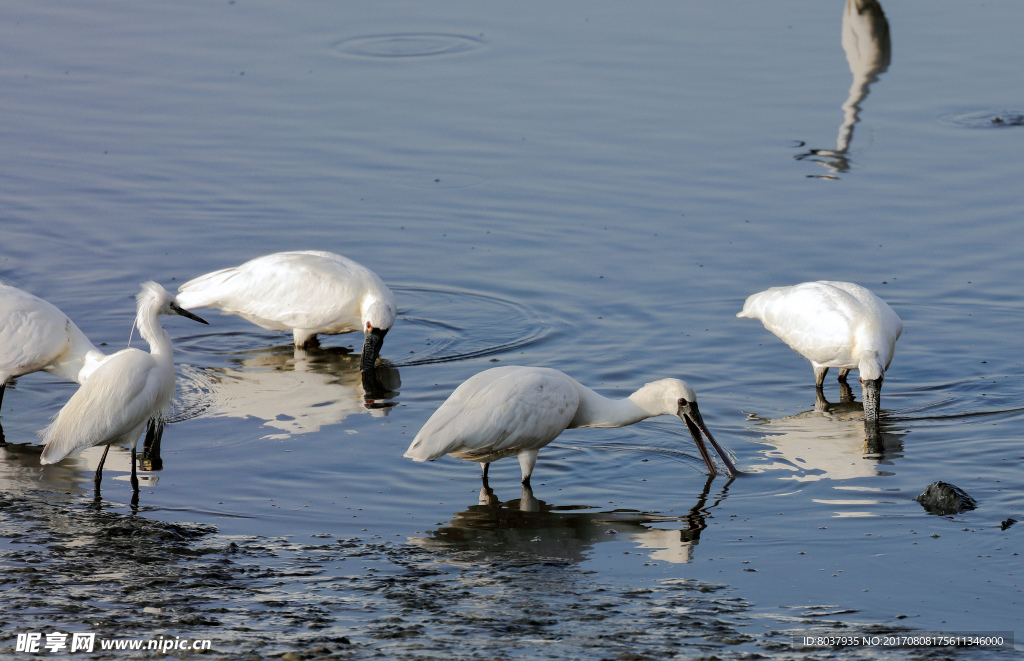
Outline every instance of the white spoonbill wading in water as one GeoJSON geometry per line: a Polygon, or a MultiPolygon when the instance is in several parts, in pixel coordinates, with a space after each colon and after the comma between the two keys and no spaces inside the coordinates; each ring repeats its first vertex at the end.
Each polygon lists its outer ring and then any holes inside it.
{"type": "Polygon", "coordinates": [[[212,272],[180,285],[177,301],[184,308],[213,307],[241,317],[267,330],[292,330],[295,346],[300,348],[316,343],[316,334],[339,334],[361,331],[365,334],[360,370],[373,368],[385,335],[396,320],[397,306],[393,294],[375,273],[352,260],[333,253],[317,251],[296,251],[276,253],[256,258],[239,266],[212,272]]]}
{"type": "Polygon", "coordinates": [[[54,305],[18,288],[0,284],[0,405],[3,400],[4,390],[9,379],[36,371],[46,371],[63,378],[82,383],[105,357],[70,319],[54,305]]]}
{"type": "Polygon", "coordinates": [[[139,492],[136,474],[136,445],[139,437],[150,421],[159,418],[173,397],[175,386],[173,350],[169,336],[159,323],[158,315],[180,315],[207,324],[205,320],[179,307],[173,296],[157,283],[151,281],[143,284],[137,299],[136,321],[140,334],[150,344],[150,353],[131,347],[110,355],[89,377],[58,414],[51,425],[41,432],[45,443],[41,458],[42,465],[56,463],[72,452],[100,444],[107,444],[93,480],[98,488],[101,479],[102,469],[110,443],[130,443],[132,455],[132,491],[139,492]]]}
{"type": "Polygon", "coordinates": [[[485,483],[490,462],[506,457],[518,456],[522,472],[522,483],[528,484],[540,450],[567,429],[581,427],[615,428],[630,425],[651,417],[668,414],[679,416],[687,426],[712,476],[718,472],[701,436],[706,436],[722,459],[730,476],[739,472],[706,427],[698,408],[694,391],[687,383],[677,379],[664,379],[647,384],[625,399],[617,400],[605,398],[558,370],[538,367],[503,366],[480,372],[461,384],[430,418],[416,436],[403,456],[419,461],[434,460],[445,455],[481,463],[485,483]]]}
{"type": "Polygon", "coordinates": [[[783,287],[775,287],[748,297],[738,317],[760,319],[767,329],[812,363],[818,390],[822,389],[825,376],[830,367],[839,368],[839,380],[844,382],[850,369],[859,369],[863,392],[863,403],[866,422],[877,422],[880,408],[880,391],[885,373],[893,357],[895,344],[902,331],[903,323],[891,307],[869,290],[853,283],[830,281],[818,281],[783,287]]]}

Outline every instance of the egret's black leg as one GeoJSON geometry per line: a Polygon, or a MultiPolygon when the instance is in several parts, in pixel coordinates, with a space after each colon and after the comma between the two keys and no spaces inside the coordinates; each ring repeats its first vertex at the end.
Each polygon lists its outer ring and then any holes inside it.
{"type": "Polygon", "coordinates": [[[131,447],[131,483],[134,493],[138,495],[139,489],[139,484],[136,472],[136,458],[137,456],[135,447],[131,447]]]}
{"type": "Polygon", "coordinates": [[[102,478],[102,470],[110,448],[110,445],[106,445],[95,473],[94,478],[94,486],[97,491],[99,490],[102,478]]]}
{"type": "Polygon", "coordinates": [[[149,471],[157,471],[162,470],[162,459],[160,451],[162,435],[164,428],[164,423],[162,419],[154,418],[149,421],[145,438],[143,444],[142,456],[140,464],[143,469],[149,471]]]}
{"type": "Polygon", "coordinates": [[[98,507],[101,502],[101,493],[100,488],[102,477],[102,471],[110,446],[106,445],[95,473],[94,478],[94,501],[98,507]]]}

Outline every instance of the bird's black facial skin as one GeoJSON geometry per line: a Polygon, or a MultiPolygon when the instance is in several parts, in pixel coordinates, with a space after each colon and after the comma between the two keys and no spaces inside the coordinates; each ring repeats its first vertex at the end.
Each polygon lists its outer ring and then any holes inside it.
{"type": "Polygon", "coordinates": [[[364,335],[364,346],[362,352],[360,370],[363,371],[373,369],[380,351],[384,338],[388,331],[387,329],[371,328],[367,329],[364,335]]]}

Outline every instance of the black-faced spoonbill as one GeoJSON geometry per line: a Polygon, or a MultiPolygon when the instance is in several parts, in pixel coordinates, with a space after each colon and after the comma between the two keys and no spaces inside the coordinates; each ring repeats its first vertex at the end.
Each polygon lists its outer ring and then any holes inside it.
{"type": "Polygon", "coordinates": [[[81,386],[42,434],[45,444],[41,457],[41,464],[53,464],[77,450],[101,444],[107,445],[93,480],[98,489],[107,452],[111,443],[126,443],[131,445],[132,465],[131,481],[134,493],[139,491],[136,473],[136,445],[139,437],[151,421],[160,417],[174,395],[175,377],[172,346],[169,336],[159,323],[158,315],[180,315],[207,324],[203,319],[179,307],[173,296],[157,283],[151,281],[143,284],[137,299],[136,323],[141,336],[150,344],[150,353],[134,348],[124,349],[107,357],[81,386]]]}
{"type": "Polygon", "coordinates": [[[812,363],[818,390],[822,388],[825,375],[830,367],[839,368],[839,380],[844,383],[850,369],[859,369],[863,392],[863,403],[866,423],[877,422],[880,408],[880,391],[885,373],[893,357],[895,345],[904,325],[891,307],[866,288],[852,283],[829,281],[818,281],[783,287],[775,287],[748,297],[738,317],[760,319],[767,329],[812,363]]]}
{"type": "Polygon", "coordinates": [[[375,273],[354,261],[333,253],[317,251],[295,251],[276,253],[256,258],[238,266],[209,273],[182,284],[176,301],[184,308],[213,307],[241,317],[267,330],[292,330],[296,348],[315,343],[316,334],[340,334],[358,331],[364,332],[361,370],[373,369],[385,335],[396,320],[397,306],[393,294],[375,273]]]}
{"type": "Polygon", "coordinates": [[[416,436],[403,456],[419,461],[434,460],[445,455],[481,463],[485,483],[490,462],[506,457],[519,456],[523,484],[528,484],[540,449],[550,443],[566,429],[581,427],[615,428],[630,425],[651,417],[668,414],[680,416],[689,430],[712,476],[718,472],[701,436],[706,436],[720,456],[732,477],[739,472],[708,430],[700,414],[693,389],[679,379],[664,379],[647,384],[625,399],[617,400],[605,398],[561,372],[551,368],[504,366],[480,372],[461,384],[430,418],[416,436]]]}
{"type": "Polygon", "coordinates": [[[2,403],[6,382],[11,378],[38,371],[46,371],[63,378],[82,383],[105,357],[70,319],[54,305],[18,288],[0,284],[0,403],[2,403]]]}

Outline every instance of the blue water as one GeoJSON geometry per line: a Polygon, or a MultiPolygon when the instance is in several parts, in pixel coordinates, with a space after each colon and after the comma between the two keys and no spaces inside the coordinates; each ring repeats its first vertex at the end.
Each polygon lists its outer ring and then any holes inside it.
{"type": "MultiPolygon", "coordinates": [[[[255,3],[239,2],[7,3],[0,33],[0,280],[45,298],[64,310],[93,341],[114,350],[127,342],[138,283],[155,278],[170,289],[196,275],[278,250],[315,248],[339,252],[374,269],[397,293],[400,315],[382,351],[395,393],[381,409],[364,408],[351,355],[360,338],[338,335],[310,356],[292,351],[289,338],[210,311],[208,328],[169,318],[179,368],[179,396],[163,441],[164,469],[143,481],[144,517],[216,525],[223,535],[372,537],[427,548],[460,548],[492,560],[514,550],[567,558],[596,575],[595,586],[652,585],[685,577],[724,584],[752,605],[751,632],[801,626],[800,607],[833,606],[840,620],[939,631],[1020,631],[1022,524],[999,527],[1008,518],[1023,519],[1020,447],[1024,373],[1020,354],[1024,127],[1012,125],[1024,109],[1019,27],[1024,9],[1017,3],[890,2],[883,5],[891,34],[891,62],[868,86],[845,154],[835,154],[853,74],[841,44],[842,2],[423,4],[255,3]],[[625,396],[646,381],[674,375],[695,386],[706,421],[746,475],[705,485],[703,465],[678,420],[656,419],[622,430],[573,430],[542,452],[533,480],[535,499],[585,518],[518,522],[529,532],[500,539],[457,523],[479,503],[478,466],[448,458],[423,466],[400,457],[420,426],[458,384],[480,370],[505,363],[557,367],[606,395],[625,396]],[[747,295],[768,287],[818,279],[849,280],[871,288],[897,311],[906,326],[882,392],[886,456],[864,459],[857,409],[815,414],[811,367],[753,321],[734,318],[747,295]],[[936,479],[954,483],[979,500],[979,509],[947,518],[928,514],[913,498],[936,479]],[[619,510],[631,513],[617,535],[592,522],[619,510]],[[685,534],[691,508],[703,511],[699,535],[685,534]]],[[[35,436],[76,387],[40,374],[22,377],[5,395],[1,422],[10,445],[0,466],[1,490],[91,499],[90,455],[42,470],[35,436]]],[[[500,502],[519,503],[518,466],[509,459],[491,467],[491,484],[500,502]]],[[[127,458],[109,465],[103,496],[116,507],[128,503],[127,458]]]]}

